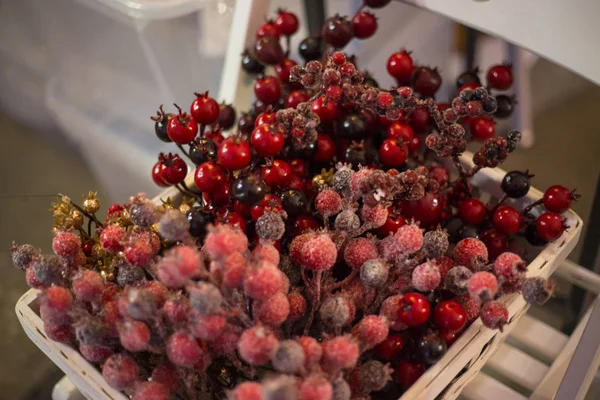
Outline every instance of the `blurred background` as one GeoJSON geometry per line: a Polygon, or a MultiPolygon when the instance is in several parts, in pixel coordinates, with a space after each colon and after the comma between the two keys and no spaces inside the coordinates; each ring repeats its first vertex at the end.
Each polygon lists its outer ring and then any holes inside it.
{"type": "MultiPolygon", "coordinates": [[[[160,104],[181,103],[185,109],[196,91],[209,90],[217,96],[236,0],[158,0],[136,1],[114,0],[0,0],[0,233],[0,360],[0,399],[47,399],[61,372],[26,338],[14,314],[14,304],[27,289],[22,273],[11,267],[9,248],[12,240],[51,250],[51,195],[60,192],[77,199],[89,190],[98,191],[105,208],[142,190],[152,197],[161,190],[152,183],[150,172],[159,151],[174,151],[155,137],[151,118],[160,104]]],[[[529,168],[536,175],[532,183],[541,190],[555,183],[577,188],[582,197],[573,207],[586,223],[591,220],[600,166],[596,159],[600,153],[599,127],[595,114],[600,104],[600,88],[566,69],[508,45],[505,41],[471,31],[441,16],[393,1],[383,12],[378,12],[379,30],[367,43],[351,43],[347,52],[356,54],[359,67],[370,71],[383,88],[394,83],[384,68],[388,55],[402,48],[410,49],[418,63],[438,66],[445,81],[439,99],[447,99],[455,89],[454,79],[470,65],[478,65],[484,72],[488,66],[509,60],[517,63],[518,83],[515,92],[525,111],[498,126],[501,132],[516,127],[528,132],[524,145],[502,167],[509,170],[529,168]]],[[[271,2],[271,15],[280,6],[294,12],[304,20],[318,21],[324,1],[275,0],[271,2]]],[[[566,307],[569,313],[549,317],[558,328],[567,329],[578,309],[568,286],[558,295],[556,307],[566,307]]],[[[597,243],[582,240],[570,259],[593,268],[597,243]]],[[[361,1],[329,0],[324,7],[325,15],[354,13],[361,1]]],[[[293,50],[308,33],[306,23],[293,38],[293,50]]]]}

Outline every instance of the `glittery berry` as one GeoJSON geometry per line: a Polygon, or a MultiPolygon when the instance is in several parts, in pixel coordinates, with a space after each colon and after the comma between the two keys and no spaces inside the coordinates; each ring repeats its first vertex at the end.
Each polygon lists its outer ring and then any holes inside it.
{"type": "Polygon", "coordinates": [[[104,363],[113,353],[112,349],[106,347],[98,346],[91,346],[81,343],[79,346],[79,351],[84,357],[88,361],[94,363],[104,363]]]}
{"type": "Polygon", "coordinates": [[[318,312],[319,318],[326,327],[333,329],[340,328],[349,323],[354,316],[354,310],[350,300],[345,297],[337,295],[325,299],[321,305],[318,312]]]}
{"type": "Polygon", "coordinates": [[[422,248],[428,258],[436,258],[441,257],[447,252],[449,245],[448,234],[445,230],[438,229],[426,232],[423,238],[423,244],[422,248]]]}
{"type": "Polygon", "coordinates": [[[383,260],[379,259],[372,259],[364,262],[360,268],[360,279],[366,286],[375,288],[383,286],[386,282],[388,278],[389,274],[389,267],[383,260]]]}
{"type": "Polygon", "coordinates": [[[277,371],[288,374],[298,373],[305,363],[305,355],[302,347],[296,340],[285,340],[280,342],[271,360],[273,366],[277,371]]]}
{"type": "Polygon", "coordinates": [[[146,382],[142,382],[136,385],[132,400],[169,400],[169,392],[164,386],[157,382],[151,381],[146,382]]]}
{"type": "Polygon", "coordinates": [[[371,349],[387,338],[388,334],[388,325],[385,317],[374,315],[367,315],[353,328],[353,334],[357,339],[362,349],[371,349]]]}
{"type": "Polygon", "coordinates": [[[380,204],[379,204],[374,207],[363,206],[361,210],[361,218],[364,224],[369,226],[374,229],[382,226],[386,223],[389,213],[387,208],[380,204]]]}
{"type": "Polygon", "coordinates": [[[72,290],[76,297],[80,300],[88,302],[94,302],[99,301],[104,287],[104,282],[100,274],[92,270],[84,270],[74,278],[72,284],[72,290]]]}
{"type": "Polygon", "coordinates": [[[344,251],[344,260],[349,267],[355,269],[360,268],[366,261],[378,258],[378,253],[377,248],[373,242],[365,238],[357,238],[351,240],[347,245],[344,251]]]}
{"type": "Polygon", "coordinates": [[[52,245],[53,250],[58,256],[67,258],[76,256],[79,252],[81,247],[81,241],[77,235],[71,232],[60,232],[53,238],[52,245]]]}
{"type": "Polygon", "coordinates": [[[342,369],[352,368],[357,362],[359,354],[359,348],[356,342],[349,336],[340,336],[327,340],[322,343],[323,355],[321,361],[321,365],[324,370],[331,372],[338,371],[342,369]]]}
{"type": "Polygon", "coordinates": [[[321,234],[316,236],[310,237],[302,247],[300,251],[300,259],[302,265],[309,269],[317,271],[329,270],[335,263],[337,256],[337,248],[335,244],[327,234],[321,234]]]}
{"type": "Polygon", "coordinates": [[[509,252],[504,252],[497,257],[494,263],[494,273],[506,283],[513,284],[525,278],[527,267],[525,262],[516,254],[509,252]]]}
{"type": "Polygon", "coordinates": [[[256,222],[255,228],[258,236],[264,240],[268,240],[275,241],[280,239],[283,235],[285,231],[285,224],[282,219],[281,214],[274,212],[265,212],[256,222]]]}
{"type": "Polygon", "coordinates": [[[356,230],[360,227],[360,219],[353,210],[344,210],[336,216],[334,224],[336,230],[342,230],[340,231],[350,232],[356,230]]]}
{"type": "Polygon", "coordinates": [[[195,338],[190,334],[183,331],[177,331],[170,336],[167,342],[166,349],[169,360],[175,365],[183,367],[193,367],[196,363],[203,355],[203,350],[200,346],[195,338]]]}
{"type": "Polygon", "coordinates": [[[44,286],[50,286],[53,284],[58,284],[62,280],[62,276],[61,272],[63,268],[59,257],[55,255],[44,255],[33,260],[29,269],[32,271],[37,282],[44,286]]]}
{"type": "Polygon", "coordinates": [[[271,326],[278,326],[285,322],[290,313],[290,305],[287,296],[281,292],[277,292],[273,296],[266,300],[261,302],[254,302],[255,306],[253,314],[255,318],[256,318],[265,324],[271,326]]]}
{"type": "Polygon", "coordinates": [[[165,255],[159,262],[156,268],[158,278],[166,285],[173,288],[183,287],[186,282],[197,274],[202,266],[202,260],[199,252],[194,248],[186,246],[179,246],[168,251],[165,255]]]}
{"type": "Polygon", "coordinates": [[[223,315],[214,314],[210,315],[194,314],[189,325],[190,331],[194,337],[208,341],[212,341],[218,338],[221,334],[226,324],[226,319],[223,315]]]}
{"type": "Polygon", "coordinates": [[[238,351],[242,359],[252,365],[263,365],[269,362],[275,353],[279,344],[279,342],[272,332],[267,328],[259,326],[245,330],[242,334],[237,345],[238,351]]]}
{"type": "Polygon", "coordinates": [[[102,230],[99,237],[100,243],[103,248],[111,252],[115,253],[123,249],[123,242],[125,238],[126,232],[122,226],[118,225],[109,225],[102,230]]]}
{"type": "Polygon", "coordinates": [[[17,245],[13,242],[11,249],[11,254],[13,265],[21,270],[25,270],[34,259],[40,255],[40,251],[33,246],[29,244],[21,245],[17,245]]]}
{"type": "Polygon", "coordinates": [[[297,292],[293,292],[288,295],[288,299],[290,311],[289,315],[289,319],[293,321],[301,319],[305,314],[307,310],[307,302],[304,296],[297,292]]]}
{"type": "Polygon", "coordinates": [[[157,222],[158,218],[157,207],[153,202],[144,197],[135,197],[129,209],[129,215],[132,222],[136,225],[143,229],[149,229],[153,224],[157,222]]]}
{"type": "Polygon", "coordinates": [[[107,359],[102,368],[102,376],[110,386],[118,390],[123,390],[131,387],[138,380],[139,368],[134,359],[127,355],[121,353],[119,354],[114,354],[107,359]]]}
{"type": "Polygon", "coordinates": [[[426,262],[421,264],[414,269],[412,273],[412,278],[411,282],[414,288],[418,290],[423,292],[427,292],[431,291],[435,289],[439,286],[441,280],[441,276],[439,271],[433,263],[429,262],[426,262]]]}
{"type": "Polygon", "coordinates": [[[553,282],[540,277],[534,277],[530,278],[526,278],[521,285],[521,292],[524,298],[529,304],[542,305],[550,299],[554,293],[555,289],[555,285],[553,282]]]}
{"type": "Polygon", "coordinates": [[[402,305],[402,295],[394,295],[385,299],[381,306],[380,311],[380,315],[384,316],[390,324],[390,329],[397,331],[405,330],[408,326],[400,320],[399,315],[401,311],[402,305]]]}
{"type": "Polygon", "coordinates": [[[182,242],[190,237],[189,230],[189,224],[185,214],[176,209],[169,209],[161,217],[159,221],[158,231],[163,239],[170,241],[178,241],[182,242]]]}
{"type": "Polygon", "coordinates": [[[140,321],[128,320],[118,326],[120,344],[127,350],[131,352],[138,352],[146,350],[149,344],[150,338],[150,331],[147,325],[140,321]]]}
{"type": "Polygon", "coordinates": [[[166,363],[158,366],[153,369],[151,377],[153,382],[159,383],[163,386],[170,392],[176,392],[181,384],[181,380],[175,368],[171,364],[166,363]]]}
{"type": "Polygon", "coordinates": [[[342,206],[342,199],[340,195],[332,189],[327,189],[320,192],[317,196],[315,200],[315,210],[325,218],[330,216],[335,215],[341,210],[342,206]]]}
{"type": "Polygon", "coordinates": [[[508,322],[508,318],[509,316],[508,311],[504,304],[497,301],[486,301],[483,305],[480,311],[480,315],[483,325],[491,329],[498,329],[502,330],[503,326],[508,322]]]}
{"type": "Polygon", "coordinates": [[[466,238],[457,243],[453,253],[453,258],[456,264],[465,266],[473,271],[477,271],[486,265],[488,261],[488,252],[487,248],[483,242],[474,238],[466,238]]]}
{"type": "Polygon", "coordinates": [[[473,274],[469,269],[463,266],[455,266],[450,269],[447,274],[444,280],[444,288],[457,295],[461,295],[468,292],[468,283],[473,274]]]}
{"type": "Polygon", "coordinates": [[[392,371],[387,364],[385,365],[379,361],[375,360],[370,360],[361,365],[358,372],[358,382],[361,389],[365,392],[378,391],[382,390],[391,379],[391,375],[392,371]]]}
{"type": "Polygon", "coordinates": [[[223,299],[220,290],[214,285],[210,283],[200,281],[189,285],[185,288],[189,294],[190,306],[199,313],[205,315],[217,313],[220,309],[223,299]]]}
{"type": "Polygon", "coordinates": [[[424,238],[422,230],[416,225],[412,224],[408,224],[401,227],[397,230],[394,236],[398,247],[398,250],[403,253],[413,253],[419,250],[423,246],[424,238]]]}
{"type": "Polygon", "coordinates": [[[497,279],[495,275],[488,272],[483,271],[474,273],[468,282],[468,290],[469,294],[473,299],[477,299],[483,301],[492,300],[496,294],[498,290],[498,283],[497,279]]]}
{"type": "Polygon", "coordinates": [[[264,400],[263,393],[263,388],[260,383],[251,381],[247,381],[237,385],[235,389],[230,393],[231,400],[264,400]]]}
{"type": "Polygon", "coordinates": [[[218,259],[225,257],[234,252],[243,252],[247,249],[248,243],[247,236],[242,231],[233,228],[229,225],[224,224],[218,226],[207,235],[204,244],[204,248],[211,258],[218,259]]]}
{"type": "Polygon", "coordinates": [[[300,386],[298,396],[298,400],[332,400],[332,393],[333,391],[331,383],[324,377],[319,375],[310,375],[304,380],[300,386]]]}
{"type": "Polygon", "coordinates": [[[134,240],[125,246],[123,253],[126,261],[130,264],[139,267],[145,267],[150,261],[152,257],[153,253],[152,245],[148,241],[140,238],[141,239],[134,240]]]}
{"type": "Polygon", "coordinates": [[[244,281],[244,289],[247,295],[255,300],[266,301],[282,289],[283,280],[281,271],[274,265],[267,262],[263,262],[258,265],[250,268],[248,268],[244,281]]]}

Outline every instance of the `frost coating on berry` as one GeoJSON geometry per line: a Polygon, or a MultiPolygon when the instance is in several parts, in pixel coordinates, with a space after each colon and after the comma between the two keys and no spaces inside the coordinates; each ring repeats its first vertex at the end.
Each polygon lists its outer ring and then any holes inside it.
{"type": "Polygon", "coordinates": [[[71,309],[72,303],[72,296],[68,289],[58,286],[54,286],[45,290],[42,295],[42,302],[45,302],[48,307],[57,312],[65,313],[71,309]]]}
{"type": "Polygon", "coordinates": [[[348,300],[344,296],[336,296],[327,298],[322,304],[319,310],[319,318],[326,326],[332,329],[340,328],[349,322],[352,315],[348,300]]]}
{"type": "Polygon", "coordinates": [[[389,332],[387,321],[385,317],[374,315],[368,315],[361,320],[355,327],[353,330],[353,335],[357,338],[362,349],[366,350],[374,347],[383,341],[387,336],[389,332]]]}
{"type": "Polygon", "coordinates": [[[443,281],[450,269],[455,266],[454,262],[451,258],[446,256],[443,256],[432,260],[433,262],[437,267],[440,272],[443,281]]]}
{"type": "Polygon", "coordinates": [[[307,268],[312,270],[321,271],[330,269],[334,265],[337,258],[337,248],[335,244],[327,234],[321,234],[316,236],[310,237],[302,247],[300,254],[301,263],[307,268]]]}
{"type": "Polygon", "coordinates": [[[524,298],[529,304],[541,305],[545,304],[553,295],[555,290],[555,283],[540,277],[533,277],[531,278],[527,278],[522,282],[521,291],[524,298]]]}
{"type": "Polygon", "coordinates": [[[206,237],[204,244],[204,248],[212,259],[221,259],[234,252],[238,252],[242,253],[248,248],[248,240],[246,235],[241,230],[232,228],[230,225],[222,224],[211,230],[206,237]]]}
{"type": "Polygon", "coordinates": [[[474,273],[468,282],[468,290],[469,294],[473,299],[477,299],[481,301],[485,301],[492,300],[496,294],[498,290],[498,282],[496,277],[491,273],[483,271],[474,273]]]}
{"type": "Polygon", "coordinates": [[[248,381],[240,384],[230,393],[230,400],[264,400],[263,395],[263,389],[261,384],[257,382],[248,381]]]}
{"type": "Polygon", "coordinates": [[[365,392],[378,391],[384,388],[387,382],[391,380],[391,376],[392,370],[386,365],[376,360],[371,360],[366,362],[359,367],[358,376],[359,385],[365,392]]]}
{"type": "Polygon", "coordinates": [[[425,253],[426,257],[431,258],[436,258],[441,257],[447,252],[449,245],[448,234],[445,230],[437,229],[425,233],[423,237],[423,244],[422,248],[425,253]]]}
{"type": "Polygon", "coordinates": [[[157,382],[164,386],[169,392],[176,392],[180,385],[180,381],[179,375],[173,365],[166,363],[153,368],[151,377],[153,382],[157,382]]]}
{"type": "Polygon", "coordinates": [[[332,396],[332,387],[330,382],[322,376],[318,375],[311,375],[301,383],[300,389],[298,400],[331,400],[332,396]]]}
{"type": "Polygon", "coordinates": [[[386,318],[386,319],[390,324],[390,329],[397,331],[401,331],[408,328],[398,317],[399,313],[402,308],[402,295],[394,295],[385,299],[381,306],[380,311],[380,315],[386,318]]]}
{"type": "Polygon", "coordinates": [[[267,262],[263,262],[258,265],[247,269],[246,275],[244,281],[244,289],[247,295],[256,300],[263,301],[270,298],[282,289],[283,284],[282,273],[274,265],[267,262]]]}
{"type": "Polygon", "coordinates": [[[205,282],[198,282],[194,284],[186,286],[186,289],[189,295],[190,306],[199,313],[205,315],[217,313],[220,310],[223,299],[220,290],[215,285],[205,282]]]}
{"type": "Polygon", "coordinates": [[[419,250],[423,245],[424,239],[422,230],[418,226],[414,224],[407,224],[409,225],[404,225],[398,229],[394,235],[397,246],[400,253],[413,253],[419,250]]]}
{"type": "Polygon", "coordinates": [[[103,229],[99,236],[100,242],[103,248],[111,252],[115,253],[123,249],[123,243],[125,238],[126,232],[122,226],[118,225],[109,225],[103,229]]]}
{"type": "Polygon", "coordinates": [[[398,246],[396,245],[396,241],[394,235],[390,235],[379,241],[378,246],[378,250],[381,258],[389,262],[394,262],[401,253],[398,246]]]}
{"type": "Polygon", "coordinates": [[[498,329],[502,330],[503,326],[508,322],[508,311],[505,306],[501,303],[497,301],[489,301],[484,303],[480,311],[480,315],[483,325],[491,329],[498,329]]]}
{"type": "Polygon", "coordinates": [[[346,380],[341,377],[338,377],[331,382],[332,388],[332,395],[331,400],[350,400],[351,396],[351,389],[346,380]]]}
{"type": "Polygon", "coordinates": [[[118,390],[124,390],[130,387],[138,380],[139,368],[134,359],[125,354],[119,353],[111,356],[107,359],[102,368],[102,376],[110,386],[118,390]]]}
{"type": "Polygon", "coordinates": [[[92,270],[84,270],[73,279],[72,288],[73,292],[78,299],[88,302],[95,302],[99,300],[104,287],[104,282],[100,274],[92,270]]]}
{"type": "MultiPolygon", "coordinates": [[[[246,259],[242,253],[234,253],[225,258],[222,264],[222,283],[225,287],[233,289],[234,288],[238,288],[242,286],[245,273],[246,273],[247,263],[246,259]]],[[[267,260],[267,257],[262,258],[267,260]]]]}
{"type": "Polygon", "coordinates": [[[264,261],[270,262],[275,265],[279,265],[280,261],[280,254],[276,247],[271,244],[267,242],[262,242],[257,245],[252,252],[252,259],[257,262],[264,261]]]}
{"type": "Polygon", "coordinates": [[[367,179],[371,175],[372,171],[366,168],[361,168],[356,172],[351,176],[350,184],[350,188],[352,193],[357,198],[360,193],[360,187],[363,181],[367,179]]]}
{"type": "Polygon", "coordinates": [[[374,243],[366,238],[357,238],[351,240],[347,245],[344,251],[344,260],[348,266],[354,269],[360,268],[366,261],[378,258],[378,252],[374,243]]]}
{"type": "Polygon", "coordinates": [[[298,292],[293,292],[287,295],[290,311],[289,315],[289,319],[293,321],[301,319],[305,315],[307,308],[307,302],[303,295],[298,292]]]}
{"type": "Polygon", "coordinates": [[[48,324],[44,324],[44,331],[49,338],[54,341],[67,344],[72,342],[74,340],[73,329],[71,325],[65,325],[53,326],[48,324]]]}
{"type": "Polygon", "coordinates": [[[87,345],[110,347],[114,345],[114,339],[112,336],[107,324],[100,318],[86,315],[79,318],[74,326],[77,340],[87,345]]]}
{"type": "Polygon", "coordinates": [[[240,337],[237,347],[239,353],[242,359],[252,365],[263,365],[269,362],[277,349],[279,342],[273,333],[267,328],[259,326],[245,330],[240,337]]]}
{"type": "Polygon", "coordinates": [[[418,290],[423,292],[427,292],[431,291],[435,289],[439,286],[441,279],[441,275],[439,271],[436,266],[432,263],[428,261],[419,265],[413,270],[411,282],[414,288],[418,290]]]}
{"type": "Polygon", "coordinates": [[[299,343],[293,340],[285,340],[280,343],[271,361],[275,369],[280,372],[285,373],[294,374],[300,371],[305,362],[305,357],[303,348],[299,343]]]}
{"type": "Polygon", "coordinates": [[[147,349],[150,339],[150,331],[147,325],[142,322],[133,320],[129,320],[119,325],[118,330],[120,343],[125,349],[131,352],[139,352],[147,349]]]}
{"type": "Polygon", "coordinates": [[[134,225],[136,225],[143,229],[148,229],[158,221],[158,213],[156,204],[146,198],[145,195],[139,195],[132,199],[132,203],[129,209],[129,216],[134,225]]]}
{"type": "Polygon", "coordinates": [[[166,349],[168,358],[173,364],[184,367],[193,367],[203,355],[203,351],[194,337],[185,331],[177,331],[168,338],[166,349]]]}
{"type": "Polygon", "coordinates": [[[186,215],[177,209],[168,209],[160,218],[158,227],[158,231],[163,238],[169,241],[178,241],[183,242],[190,238],[189,229],[190,227],[186,215]]]}
{"type": "Polygon", "coordinates": [[[320,192],[317,196],[315,200],[315,210],[325,218],[339,213],[342,208],[342,199],[340,195],[332,189],[327,189],[320,192]]]}
{"type": "Polygon", "coordinates": [[[118,301],[123,304],[126,311],[126,315],[138,320],[149,320],[153,318],[157,308],[157,299],[152,293],[144,289],[130,287],[122,297],[118,301]]]}
{"type": "Polygon", "coordinates": [[[211,352],[217,356],[232,354],[237,347],[241,333],[241,328],[237,326],[231,325],[226,325],[221,334],[216,340],[211,343],[211,352]]]}
{"type": "Polygon", "coordinates": [[[17,245],[13,242],[11,249],[11,254],[13,265],[21,270],[25,270],[33,260],[41,254],[40,250],[29,244],[17,245]]]}
{"type": "Polygon", "coordinates": [[[212,341],[218,338],[221,334],[226,325],[227,320],[224,316],[215,314],[211,315],[194,314],[189,325],[190,331],[194,337],[208,341],[212,341]]]}
{"type": "Polygon", "coordinates": [[[457,265],[463,265],[472,270],[472,271],[476,271],[480,270],[488,264],[488,252],[487,248],[483,242],[474,238],[466,238],[457,243],[453,253],[453,258],[457,265]]]}
{"type": "Polygon", "coordinates": [[[44,286],[50,286],[54,284],[59,284],[62,280],[62,265],[59,257],[55,255],[44,255],[32,261],[31,268],[37,281],[44,286]]]}
{"type": "Polygon", "coordinates": [[[122,287],[134,284],[145,278],[144,270],[138,267],[126,264],[123,264],[118,267],[117,278],[117,283],[122,287]]]}
{"type": "Polygon", "coordinates": [[[271,326],[278,326],[285,322],[290,313],[290,305],[287,296],[281,292],[277,292],[273,297],[261,302],[255,302],[254,315],[256,318],[265,324],[271,326]]]}
{"type": "Polygon", "coordinates": [[[322,343],[323,355],[321,360],[321,364],[324,370],[330,372],[338,371],[342,369],[352,368],[357,362],[359,354],[359,349],[357,343],[349,336],[341,336],[328,340],[327,340],[322,343]]]}
{"type": "Polygon", "coordinates": [[[153,295],[158,306],[161,306],[166,300],[169,294],[169,292],[166,286],[160,282],[156,281],[149,281],[142,287],[147,291],[153,295]]]}
{"type": "Polygon", "coordinates": [[[189,302],[187,297],[180,296],[176,296],[176,297],[166,300],[162,308],[163,311],[168,320],[173,324],[181,324],[187,321],[187,317],[189,312],[189,302]]]}
{"type": "Polygon", "coordinates": [[[159,383],[152,381],[142,382],[136,385],[134,394],[131,400],[169,400],[169,392],[164,386],[159,383]]]}
{"type": "Polygon", "coordinates": [[[382,205],[379,204],[374,207],[369,207],[365,205],[361,208],[361,217],[364,224],[374,229],[378,228],[384,225],[387,220],[389,213],[388,209],[382,205]]]}
{"type": "Polygon", "coordinates": [[[281,214],[273,212],[265,212],[262,216],[257,219],[255,227],[257,235],[261,238],[265,240],[269,240],[274,241],[281,239],[281,238],[285,232],[285,224],[282,219],[281,214]]]}
{"type": "Polygon", "coordinates": [[[360,227],[360,219],[353,210],[345,210],[337,215],[334,223],[335,229],[346,232],[350,232],[356,230],[360,227]]]}
{"type": "Polygon", "coordinates": [[[347,193],[350,189],[352,180],[355,173],[352,169],[341,164],[337,166],[337,170],[334,174],[332,180],[332,188],[339,193],[343,194],[347,193]]]}
{"type": "Polygon", "coordinates": [[[504,252],[497,257],[494,263],[494,273],[506,283],[513,284],[525,278],[527,267],[525,262],[516,254],[509,252],[504,252]]]}
{"type": "Polygon", "coordinates": [[[151,243],[149,243],[147,235],[145,238],[140,238],[134,239],[125,247],[124,252],[125,259],[129,264],[134,265],[140,267],[145,267],[150,261],[154,253],[151,243]]]}
{"type": "Polygon", "coordinates": [[[179,288],[185,285],[192,277],[196,276],[202,267],[203,263],[200,253],[194,247],[184,246],[178,246],[168,251],[165,255],[159,262],[156,268],[157,275],[161,282],[172,288],[179,288]]]}
{"type": "Polygon", "coordinates": [[[481,307],[481,301],[477,299],[473,299],[469,294],[465,294],[456,297],[455,300],[462,306],[466,313],[467,319],[470,322],[475,320],[479,315],[481,307]]]}
{"type": "Polygon", "coordinates": [[[473,274],[469,269],[463,266],[455,266],[449,270],[444,280],[444,286],[446,290],[448,290],[454,294],[459,295],[466,294],[468,291],[468,283],[473,274]]]}
{"type": "Polygon", "coordinates": [[[78,254],[81,247],[81,241],[79,237],[75,234],[71,232],[60,232],[53,238],[52,245],[53,250],[58,256],[68,258],[76,256],[78,254]]]}
{"type": "Polygon", "coordinates": [[[389,268],[383,260],[379,259],[372,259],[363,263],[360,269],[360,279],[366,286],[375,288],[380,287],[385,284],[388,278],[389,274],[389,268]]]}
{"type": "Polygon", "coordinates": [[[93,363],[101,363],[105,362],[107,358],[113,354],[113,352],[110,348],[98,346],[89,346],[82,343],[79,346],[79,350],[86,360],[93,363]]]}
{"type": "Polygon", "coordinates": [[[317,340],[312,337],[308,336],[304,336],[297,339],[298,342],[301,346],[304,352],[305,365],[306,369],[320,362],[323,352],[321,344],[317,340]]]}
{"type": "Polygon", "coordinates": [[[278,375],[265,380],[262,384],[263,390],[262,396],[264,400],[297,400],[297,395],[298,387],[295,377],[287,375],[278,375]]]}

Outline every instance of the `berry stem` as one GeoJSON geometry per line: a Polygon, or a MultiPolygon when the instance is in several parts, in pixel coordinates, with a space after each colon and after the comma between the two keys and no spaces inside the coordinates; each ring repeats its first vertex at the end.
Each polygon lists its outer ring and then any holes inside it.
{"type": "Polygon", "coordinates": [[[359,273],[360,269],[353,269],[349,276],[341,281],[330,285],[324,286],[323,290],[326,292],[332,292],[338,289],[342,288],[356,278],[356,277],[359,273]]]}
{"type": "Polygon", "coordinates": [[[497,204],[494,205],[490,212],[490,215],[493,215],[495,212],[502,204],[508,197],[508,196],[505,192],[499,200],[498,200],[497,204]]]}
{"type": "Polygon", "coordinates": [[[310,286],[313,292],[314,300],[312,303],[310,315],[304,330],[304,335],[307,336],[313,323],[315,314],[320,304],[321,296],[321,287],[322,271],[317,271],[313,278],[310,286]]]}
{"type": "Polygon", "coordinates": [[[525,207],[523,210],[523,214],[526,215],[535,207],[538,205],[543,204],[543,198],[542,198],[538,200],[525,207]]]}
{"type": "Polygon", "coordinates": [[[70,205],[77,209],[79,211],[91,220],[93,220],[97,227],[99,227],[103,228],[105,226],[100,222],[99,222],[95,216],[95,215],[89,213],[72,201],[69,201],[70,205]]]}
{"type": "Polygon", "coordinates": [[[184,153],[187,158],[191,160],[190,157],[189,153],[185,150],[181,144],[177,144],[177,147],[184,153]]]}

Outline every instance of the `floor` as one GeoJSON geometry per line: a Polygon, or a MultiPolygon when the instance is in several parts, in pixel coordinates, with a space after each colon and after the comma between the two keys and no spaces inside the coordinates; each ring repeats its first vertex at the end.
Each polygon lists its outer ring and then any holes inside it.
{"type": "MultiPolygon", "coordinates": [[[[9,250],[11,242],[31,243],[49,252],[51,240],[51,214],[48,210],[54,194],[60,191],[76,199],[89,190],[99,190],[103,204],[107,206],[108,200],[102,197],[102,190],[76,149],[61,140],[48,140],[47,136],[37,134],[23,125],[0,113],[0,130],[3,144],[0,149],[0,173],[2,183],[0,189],[0,270],[3,274],[0,284],[0,356],[2,363],[0,377],[0,399],[10,392],[10,399],[48,399],[52,386],[61,376],[60,371],[31,343],[23,332],[14,313],[14,304],[27,289],[22,273],[12,267],[9,250]]],[[[504,166],[508,170],[529,168],[535,174],[534,185],[541,189],[555,183],[576,187],[583,197],[573,207],[587,223],[600,168],[597,157],[600,152],[600,127],[595,120],[600,100],[600,88],[588,83],[574,96],[563,99],[536,113],[535,122],[537,141],[532,149],[516,151],[504,166]]],[[[545,93],[558,68],[542,60],[534,71],[534,93],[545,93]]],[[[581,79],[559,70],[562,80],[581,83],[581,79]]],[[[580,254],[580,245],[571,257],[576,261],[580,254]]]]}

